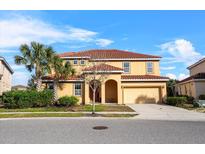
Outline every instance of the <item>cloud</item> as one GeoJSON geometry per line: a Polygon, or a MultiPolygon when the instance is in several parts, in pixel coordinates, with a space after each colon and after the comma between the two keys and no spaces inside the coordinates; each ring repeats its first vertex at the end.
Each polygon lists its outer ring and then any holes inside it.
{"type": "Polygon", "coordinates": [[[102,47],[105,47],[113,43],[114,41],[107,39],[97,39],[96,41],[96,45],[98,45],[102,47]]]}
{"type": "MultiPolygon", "coordinates": [[[[173,57],[168,57],[169,61],[168,59],[167,63],[181,62],[188,66],[189,65],[194,63],[198,60],[202,58],[202,55],[198,52],[195,49],[193,45],[190,41],[183,39],[176,39],[178,40],[167,42],[165,43],[160,45],[161,50],[165,52],[167,52],[173,57]]],[[[164,63],[166,63],[165,61],[164,63]]]]}
{"type": "Polygon", "coordinates": [[[171,73],[167,73],[166,76],[167,77],[169,77],[171,79],[177,79],[176,75],[171,73]]]}
{"type": "Polygon", "coordinates": [[[25,72],[21,71],[14,71],[14,75],[13,73],[12,78],[13,82],[12,80],[13,85],[18,85],[19,84],[26,85],[28,80],[30,77],[29,73],[24,71],[25,72]]]}
{"type": "Polygon", "coordinates": [[[19,51],[17,50],[5,49],[0,49],[0,53],[15,53],[19,51]]]}
{"type": "Polygon", "coordinates": [[[161,70],[172,70],[176,68],[175,66],[171,66],[167,67],[160,67],[161,70]]]}
{"type": "Polygon", "coordinates": [[[122,39],[123,41],[128,40],[128,37],[123,37],[122,39]]]}
{"type": "Polygon", "coordinates": [[[84,41],[88,42],[93,40],[93,36],[94,37],[99,33],[83,29],[71,27],[68,27],[68,34],[67,38],[73,40],[77,40],[84,41]]]}
{"type": "Polygon", "coordinates": [[[21,16],[13,16],[9,18],[0,19],[0,48],[1,46],[0,52],[4,52],[8,51],[9,52],[14,51],[8,49],[20,47],[19,46],[19,45],[24,43],[28,43],[32,41],[36,41],[41,42],[46,44],[59,43],[80,42],[84,42],[88,43],[96,44],[100,46],[106,46],[112,43],[113,41],[107,39],[103,39],[99,38],[99,34],[100,33],[89,30],[70,26],[70,25],[59,26],[57,25],[53,25],[44,21],[37,19],[29,17],[21,16]]]}
{"type": "Polygon", "coordinates": [[[176,75],[171,73],[168,73],[164,76],[170,77],[168,78],[173,79],[182,80],[188,77],[188,75],[181,73],[177,76],[176,75]]]}
{"type": "Polygon", "coordinates": [[[188,75],[181,73],[180,73],[178,77],[178,80],[182,80],[188,77],[188,75]]]}
{"type": "Polygon", "coordinates": [[[11,68],[14,70],[25,69],[25,66],[23,65],[17,65],[13,64],[12,66],[11,64],[11,68]]]}

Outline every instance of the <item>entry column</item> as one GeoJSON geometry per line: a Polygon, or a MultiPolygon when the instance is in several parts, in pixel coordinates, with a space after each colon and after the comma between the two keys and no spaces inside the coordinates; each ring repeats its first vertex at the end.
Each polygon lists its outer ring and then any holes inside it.
{"type": "Polygon", "coordinates": [[[104,104],[105,104],[105,83],[101,83],[101,103],[104,104]]]}

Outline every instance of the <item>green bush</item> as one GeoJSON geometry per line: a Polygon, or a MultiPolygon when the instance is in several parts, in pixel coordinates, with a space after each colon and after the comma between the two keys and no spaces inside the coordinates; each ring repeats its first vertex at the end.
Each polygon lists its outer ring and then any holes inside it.
{"type": "Polygon", "coordinates": [[[203,94],[204,95],[199,95],[199,100],[205,100],[205,95],[203,94]]]}
{"type": "Polygon", "coordinates": [[[72,106],[76,105],[79,100],[77,97],[73,96],[65,96],[58,99],[58,101],[59,105],[62,106],[72,106]]]}
{"type": "Polygon", "coordinates": [[[187,103],[187,98],[185,97],[167,97],[166,102],[166,104],[174,106],[179,106],[185,104],[183,103],[187,103]]]}
{"type": "Polygon", "coordinates": [[[47,106],[51,104],[52,104],[52,97],[53,99],[52,91],[48,90],[46,90],[38,92],[35,90],[28,90],[24,91],[18,90],[12,90],[14,91],[5,92],[3,95],[3,103],[6,109],[7,108],[23,108],[38,107],[42,107],[47,106]]]}
{"type": "Polygon", "coordinates": [[[186,97],[187,98],[187,102],[185,103],[193,104],[195,99],[194,98],[194,97],[186,95],[180,95],[177,97],[186,97]]]}

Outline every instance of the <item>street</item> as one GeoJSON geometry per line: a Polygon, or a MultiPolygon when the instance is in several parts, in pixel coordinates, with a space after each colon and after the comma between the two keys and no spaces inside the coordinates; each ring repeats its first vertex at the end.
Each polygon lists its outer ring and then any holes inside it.
{"type": "Polygon", "coordinates": [[[189,121],[168,121],[150,120],[128,119],[88,118],[38,118],[34,119],[20,119],[0,120],[0,143],[25,143],[23,144],[32,143],[73,143],[82,143],[86,144],[91,143],[103,143],[108,144],[121,143],[125,144],[130,143],[193,143],[205,143],[205,122],[189,121]],[[101,130],[94,130],[93,127],[95,126],[107,126],[109,129],[101,130]]]}

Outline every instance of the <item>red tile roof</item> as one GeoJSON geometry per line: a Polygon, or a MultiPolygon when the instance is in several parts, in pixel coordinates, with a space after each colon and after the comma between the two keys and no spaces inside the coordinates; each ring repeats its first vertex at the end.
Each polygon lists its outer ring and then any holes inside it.
{"type": "Polygon", "coordinates": [[[69,52],[63,53],[58,55],[61,57],[90,57],[92,59],[126,59],[143,58],[161,58],[160,56],[156,56],[152,55],[142,54],[134,52],[127,51],[114,49],[96,49],[94,50],[89,50],[77,52],[69,52]]]}
{"type": "MultiPolygon", "coordinates": [[[[84,79],[80,76],[69,76],[69,77],[65,79],[65,78],[60,79],[62,80],[80,80],[84,79]]],[[[52,75],[48,75],[50,76],[44,76],[43,75],[42,80],[53,80],[54,78],[54,76],[52,75]]]]}
{"type": "Polygon", "coordinates": [[[201,72],[203,73],[199,73],[186,78],[178,82],[179,83],[185,82],[190,80],[197,79],[205,79],[205,72],[201,72]]]}
{"type": "Polygon", "coordinates": [[[152,75],[123,75],[122,74],[121,79],[130,80],[137,80],[137,79],[141,80],[146,79],[144,80],[149,79],[170,79],[167,77],[152,75]]]}
{"type": "Polygon", "coordinates": [[[109,71],[107,72],[112,71],[122,71],[123,73],[123,69],[116,67],[106,64],[98,64],[100,65],[93,66],[83,69],[83,71],[96,71],[94,70],[101,71],[109,71]]]}

